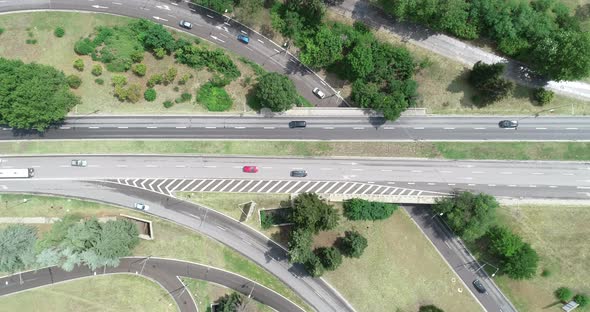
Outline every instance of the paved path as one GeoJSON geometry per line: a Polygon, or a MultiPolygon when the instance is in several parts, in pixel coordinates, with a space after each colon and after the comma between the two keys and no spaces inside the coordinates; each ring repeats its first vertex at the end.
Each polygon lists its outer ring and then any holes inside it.
{"type": "Polygon", "coordinates": [[[504,141],[590,141],[590,117],[536,117],[528,116],[468,117],[446,116],[402,117],[393,122],[389,122],[380,117],[274,117],[270,118],[249,116],[111,116],[70,117],[58,128],[48,130],[42,134],[31,131],[14,131],[10,128],[0,128],[0,140],[39,139],[43,140],[60,139],[169,139],[174,138],[185,139],[294,140],[372,141],[408,142],[423,141],[475,141],[479,142],[504,141]],[[504,119],[518,120],[519,124],[518,130],[499,128],[498,123],[504,119]],[[307,127],[303,129],[289,129],[289,122],[293,120],[307,120],[307,127]]]}
{"type": "Polygon", "coordinates": [[[506,77],[520,84],[533,87],[544,87],[560,94],[584,100],[590,100],[590,84],[582,81],[547,81],[539,77],[527,78],[525,73],[530,71],[519,69],[523,64],[513,60],[504,58],[476,47],[470,44],[415,24],[397,22],[391,17],[386,15],[379,9],[372,6],[365,0],[345,0],[340,6],[331,8],[336,12],[355,19],[361,20],[374,27],[384,29],[408,42],[464,64],[470,66],[481,60],[487,63],[507,62],[507,70],[506,77]]]}
{"type": "Polygon", "coordinates": [[[299,312],[303,310],[291,301],[275,292],[257,283],[242,276],[216,268],[195,263],[177,260],[158,258],[125,257],[121,259],[120,265],[116,267],[99,268],[95,272],[85,266],[77,266],[70,273],[57,267],[51,267],[7,276],[0,278],[0,297],[36,288],[81,278],[109,274],[125,273],[130,274],[140,274],[160,284],[174,299],[180,311],[185,312],[198,312],[194,299],[179,277],[189,277],[219,284],[251,297],[260,302],[269,306],[278,311],[286,311],[299,312]]]}
{"type": "Polygon", "coordinates": [[[411,205],[403,206],[416,224],[419,227],[445,260],[451,269],[459,276],[463,283],[456,283],[457,290],[466,291],[470,291],[485,308],[488,312],[518,312],[512,304],[508,298],[504,295],[491,278],[481,269],[482,265],[471,254],[460,238],[456,237],[441,220],[441,219],[434,215],[428,206],[424,205],[410,206],[411,205]],[[487,294],[481,294],[474,288],[472,282],[476,279],[480,279],[487,289],[487,294]]]}

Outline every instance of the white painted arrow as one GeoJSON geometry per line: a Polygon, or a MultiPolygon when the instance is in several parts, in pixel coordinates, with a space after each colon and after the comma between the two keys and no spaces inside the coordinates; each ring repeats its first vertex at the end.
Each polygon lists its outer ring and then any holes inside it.
{"type": "Polygon", "coordinates": [[[92,5],[93,8],[100,9],[108,9],[108,7],[104,6],[96,5],[92,5]]]}
{"type": "Polygon", "coordinates": [[[159,5],[155,7],[165,10],[170,10],[170,8],[166,5],[159,5]]]}
{"type": "Polygon", "coordinates": [[[157,16],[153,16],[153,18],[157,20],[168,21],[167,19],[161,18],[157,16]]]}

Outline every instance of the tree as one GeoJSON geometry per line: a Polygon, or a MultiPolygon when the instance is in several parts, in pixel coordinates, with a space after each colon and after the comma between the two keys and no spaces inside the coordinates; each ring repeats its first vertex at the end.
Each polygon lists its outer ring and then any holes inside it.
{"type": "Polygon", "coordinates": [[[53,266],[60,265],[61,259],[61,253],[60,249],[56,248],[48,248],[43,250],[38,254],[36,258],[36,262],[39,266],[44,267],[48,267],[53,266]]]}
{"type": "Polygon", "coordinates": [[[590,33],[586,32],[579,32],[568,30],[560,30],[554,32],[549,36],[535,43],[532,49],[530,59],[535,68],[542,74],[546,75],[550,78],[556,80],[575,80],[590,76],[590,54],[586,52],[590,50],[590,33]]]}
{"type": "Polygon", "coordinates": [[[241,303],[243,300],[242,296],[239,293],[235,292],[230,293],[232,294],[227,294],[220,298],[218,302],[217,301],[218,307],[217,305],[216,311],[225,312],[236,312],[237,308],[241,303]]]}
{"type": "Polygon", "coordinates": [[[310,257],[312,253],[311,250],[312,240],[312,233],[308,230],[300,228],[294,230],[289,241],[288,246],[289,261],[293,263],[305,263],[310,257]]]}
{"type": "Polygon", "coordinates": [[[360,258],[360,257],[368,245],[368,242],[366,238],[362,236],[359,232],[355,231],[346,231],[345,236],[341,241],[340,245],[341,251],[344,256],[356,258],[360,258]]]}
{"type": "Polygon", "coordinates": [[[300,56],[301,61],[308,66],[315,68],[319,68],[328,66],[338,61],[342,58],[342,51],[343,45],[342,40],[338,33],[334,33],[328,26],[322,26],[315,34],[313,37],[306,37],[303,41],[302,50],[300,56]]]}
{"type": "Polygon", "coordinates": [[[137,37],[145,49],[150,51],[154,51],[157,49],[162,49],[169,53],[173,51],[175,47],[175,40],[171,33],[164,28],[161,24],[154,23],[145,19],[141,19],[129,24],[129,28],[133,30],[137,35],[137,37]]]}
{"type": "Polygon", "coordinates": [[[44,234],[37,244],[38,250],[46,250],[57,246],[62,243],[66,237],[68,233],[69,228],[76,224],[81,220],[81,216],[74,214],[68,214],[63,217],[52,225],[50,230],[44,234]]]}
{"type": "Polygon", "coordinates": [[[59,38],[63,37],[65,34],[65,29],[64,31],[63,27],[56,27],[54,31],[54,35],[59,38]]]}
{"type": "Polygon", "coordinates": [[[233,12],[233,6],[234,0],[192,0],[192,2],[209,8],[219,13],[233,12]]]}
{"type": "Polygon", "coordinates": [[[157,96],[156,90],[152,89],[154,88],[148,88],[144,93],[144,97],[146,101],[151,102],[155,100],[157,96]]]}
{"type": "Polygon", "coordinates": [[[319,277],[323,275],[325,271],[325,269],[320,259],[316,254],[312,253],[311,253],[309,257],[305,263],[304,262],[304,266],[307,272],[313,277],[319,277]]]}
{"type": "Polygon", "coordinates": [[[539,258],[536,252],[528,243],[524,243],[522,247],[512,256],[506,258],[501,262],[503,267],[504,272],[511,278],[516,279],[527,279],[533,277],[536,273],[539,258]]]}
{"type": "Polygon", "coordinates": [[[453,196],[439,199],[433,207],[434,212],[438,214],[443,214],[443,217],[451,229],[458,235],[468,241],[472,241],[482,236],[490,227],[494,220],[495,211],[499,205],[494,197],[483,193],[475,194],[468,192],[455,192],[453,196]]]}
{"type": "Polygon", "coordinates": [[[583,307],[587,306],[590,300],[589,299],[587,295],[583,294],[576,294],[573,298],[574,301],[579,304],[579,306],[583,308],[583,307]]]}
{"type": "Polygon", "coordinates": [[[63,243],[66,248],[70,248],[73,252],[80,253],[86,250],[94,248],[97,244],[101,234],[102,229],[101,225],[96,218],[92,218],[83,222],[74,224],[69,228],[63,243]]]}
{"type": "Polygon", "coordinates": [[[339,220],[339,216],[336,210],[324,200],[319,198],[318,194],[312,193],[302,193],[295,198],[293,206],[292,213],[290,220],[295,223],[295,227],[298,228],[304,229],[313,233],[317,233],[321,230],[329,230],[337,226],[339,220]]]}
{"type": "Polygon", "coordinates": [[[125,76],[119,75],[113,75],[111,79],[113,87],[114,86],[123,86],[127,84],[127,79],[125,76]]]}
{"type": "Polygon", "coordinates": [[[16,224],[14,225],[10,225],[3,230],[0,230],[0,271],[7,272],[13,272],[24,269],[35,262],[35,249],[34,249],[37,238],[37,229],[34,227],[21,224],[16,224]]]}
{"type": "Polygon", "coordinates": [[[137,76],[141,77],[145,76],[147,68],[148,67],[144,64],[142,63],[139,63],[132,65],[132,70],[137,76]]]}
{"type": "Polygon", "coordinates": [[[548,104],[552,101],[554,96],[554,92],[543,88],[538,88],[534,90],[533,97],[536,102],[540,105],[542,106],[548,104]]]}
{"type": "Polygon", "coordinates": [[[349,78],[353,81],[357,79],[363,79],[373,72],[375,67],[373,60],[371,44],[368,42],[362,42],[356,45],[355,45],[351,52],[347,54],[345,60],[349,78]]]}
{"type": "Polygon", "coordinates": [[[373,202],[362,199],[357,198],[353,198],[344,202],[343,206],[344,210],[344,214],[348,219],[353,220],[382,220],[387,218],[391,216],[394,211],[398,209],[398,206],[394,204],[377,202],[373,202]]]}
{"type": "Polygon", "coordinates": [[[420,306],[419,311],[420,312],[443,312],[445,311],[441,309],[434,305],[423,305],[425,306],[420,306]]]}
{"type": "Polygon", "coordinates": [[[296,102],[298,97],[295,87],[292,81],[285,75],[273,72],[265,74],[258,79],[258,83],[255,90],[255,96],[259,106],[254,109],[267,108],[274,112],[281,112],[292,108],[296,102]]]}
{"type": "Polygon", "coordinates": [[[561,287],[556,290],[555,290],[554,294],[557,299],[562,302],[568,302],[572,297],[573,295],[572,290],[566,287],[561,287]]]}
{"type": "Polygon", "coordinates": [[[108,221],[102,225],[99,239],[95,246],[95,250],[98,255],[107,259],[117,259],[121,257],[128,256],[133,248],[140,242],[138,237],[139,233],[137,227],[133,222],[126,220],[117,220],[115,221],[108,221]]]}
{"type": "Polygon", "coordinates": [[[496,255],[504,258],[508,258],[513,256],[523,247],[524,243],[520,237],[504,227],[497,226],[493,226],[488,232],[488,237],[490,241],[490,250],[496,255]]]}
{"type": "Polygon", "coordinates": [[[474,87],[478,93],[479,104],[483,105],[500,100],[508,95],[511,91],[513,87],[513,83],[501,78],[504,71],[505,65],[500,63],[492,64],[486,64],[478,60],[469,74],[468,81],[472,87],[474,87]]]}
{"type": "Polygon", "coordinates": [[[25,64],[21,61],[0,58],[0,123],[5,124],[15,129],[34,129],[42,132],[51,125],[62,121],[71,108],[80,103],[80,99],[71,92],[67,83],[65,75],[60,71],[48,66],[36,64],[25,64]]]}
{"type": "Polygon", "coordinates": [[[323,266],[326,270],[333,271],[337,269],[342,263],[342,255],[338,249],[334,247],[323,247],[316,249],[316,253],[320,260],[323,266]]]}
{"type": "Polygon", "coordinates": [[[66,77],[67,82],[70,88],[75,89],[76,89],[81,85],[82,81],[80,77],[76,75],[70,75],[66,77]]]}

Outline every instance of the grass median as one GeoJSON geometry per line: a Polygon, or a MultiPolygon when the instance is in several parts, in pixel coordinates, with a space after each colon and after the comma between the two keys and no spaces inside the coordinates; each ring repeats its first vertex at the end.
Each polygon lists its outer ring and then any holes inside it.
{"type": "Polygon", "coordinates": [[[35,289],[0,298],[0,311],[9,311],[30,312],[47,310],[68,312],[87,311],[117,311],[172,312],[177,310],[172,297],[159,285],[142,277],[130,275],[112,275],[108,276],[99,276],[81,279],[41,288],[35,289]]]}
{"type": "MultiPolygon", "coordinates": [[[[115,216],[122,213],[146,219],[153,221],[155,239],[151,241],[141,240],[139,245],[132,251],[133,255],[142,256],[150,255],[156,257],[173,258],[195,262],[221,268],[249,278],[272,289],[303,307],[308,307],[296,294],[275,277],[258,265],[229,248],[214,240],[175,224],[153,216],[139,213],[129,209],[124,209],[102,204],[58,197],[0,194],[0,217],[62,217],[67,214],[77,214],[87,217],[115,216]],[[28,199],[27,203],[23,203],[24,198],[28,199]]],[[[43,232],[49,229],[49,225],[39,225],[39,230],[43,232]]]]}
{"type": "Polygon", "coordinates": [[[536,160],[564,160],[579,161],[590,160],[590,143],[566,142],[482,142],[478,143],[442,142],[356,142],[304,141],[238,141],[148,140],[106,140],[52,141],[37,141],[0,142],[0,155],[47,154],[189,154],[216,155],[284,156],[317,157],[339,156],[348,157],[406,157],[456,159],[536,160]]]}

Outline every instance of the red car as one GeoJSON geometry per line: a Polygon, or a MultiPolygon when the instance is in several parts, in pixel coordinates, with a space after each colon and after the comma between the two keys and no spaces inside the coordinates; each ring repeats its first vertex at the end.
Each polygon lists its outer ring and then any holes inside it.
{"type": "Polygon", "coordinates": [[[243,172],[250,173],[257,173],[258,171],[258,167],[256,166],[244,166],[243,168],[243,172]]]}

